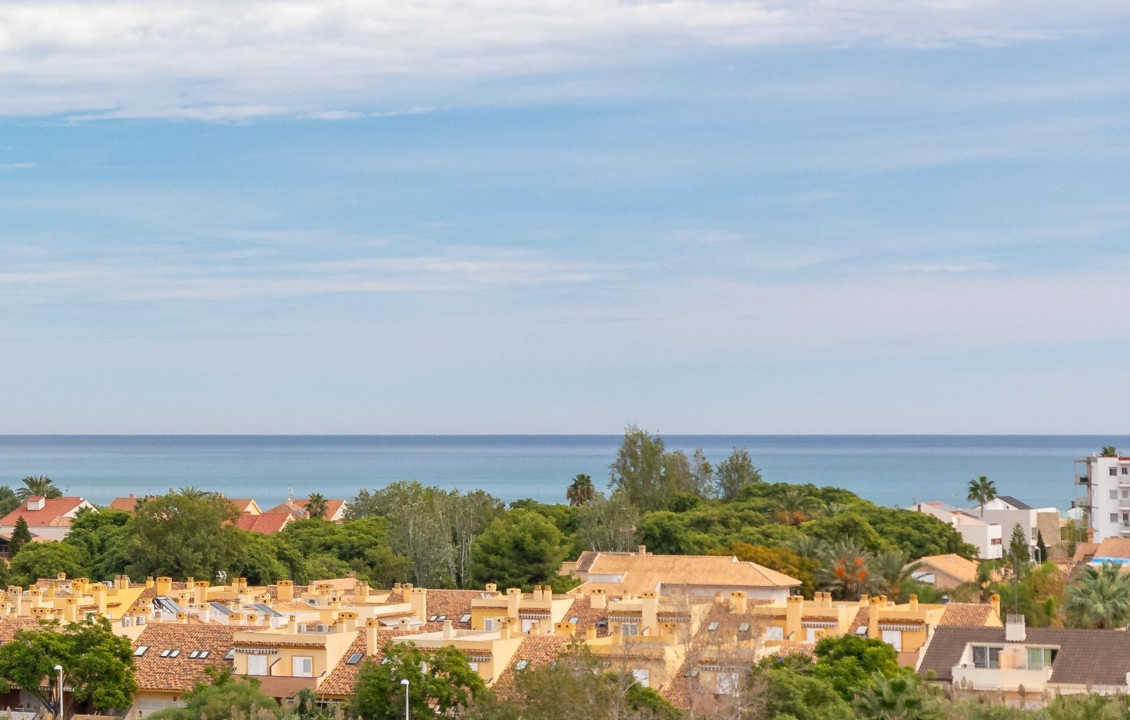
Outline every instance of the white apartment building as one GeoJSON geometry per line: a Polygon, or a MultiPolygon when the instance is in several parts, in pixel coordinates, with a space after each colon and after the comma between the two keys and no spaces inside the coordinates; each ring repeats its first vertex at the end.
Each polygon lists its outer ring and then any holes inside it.
{"type": "Polygon", "coordinates": [[[916,504],[908,509],[931,515],[955,528],[966,542],[978,548],[978,559],[1000,559],[1003,554],[1003,532],[1000,524],[976,516],[972,511],[968,511],[936,501],[916,504]]]}
{"type": "Polygon", "coordinates": [[[1084,496],[1076,499],[1076,506],[1085,509],[1084,517],[1093,536],[1093,542],[1101,542],[1109,538],[1130,537],[1130,456],[1104,457],[1098,455],[1076,461],[1075,483],[1085,488],[1084,496]]]}
{"type": "MultiPolygon", "coordinates": [[[[1034,508],[1011,496],[1001,495],[982,506],[968,512],[975,513],[985,521],[999,525],[1004,544],[1008,544],[1015,526],[1020,526],[1030,546],[1035,549],[1041,532],[1047,546],[1051,546],[1059,541],[1060,514],[1056,507],[1034,508]]],[[[1048,558],[1038,558],[1043,561],[1048,558]]]]}

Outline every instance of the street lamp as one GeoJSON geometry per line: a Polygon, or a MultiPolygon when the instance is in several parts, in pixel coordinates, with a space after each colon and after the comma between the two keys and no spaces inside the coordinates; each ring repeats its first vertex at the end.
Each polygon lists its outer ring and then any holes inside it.
{"type": "Polygon", "coordinates": [[[64,700],[64,695],[63,684],[64,682],[63,667],[57,663],[54,667],[55,672],[58,674],[58,702],[56,716],[57,720],[62,720],[63,716],[64,700]]]}
{"type": "Polygon", "coordinates": [[[410,683],[408,679],[402,679],[400,684],[404,687],[405,693],[405,720],[410,720],[409,715],[409,687],[410,683]]]}

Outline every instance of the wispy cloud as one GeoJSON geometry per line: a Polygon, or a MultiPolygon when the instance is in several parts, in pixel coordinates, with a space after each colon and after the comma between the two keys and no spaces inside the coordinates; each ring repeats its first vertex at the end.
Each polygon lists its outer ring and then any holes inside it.
{"type": "Polygon", "coordinates": [[[303,262],[292,258],[282,260],[272,252],[240,250],[210,253],[128,250],[101,253],[98,257],[75,260],[48,254],[28,258],[13,254],[0,270],[0,300],[27,303],[51,303],[63,301],[102,301],[143,302],[177,300],[214,301],[247,300],[329,294],[412,292],[460,292],[534,286],[583,284],[612,276],[618,271],[614,266],[568,260],[533,252],[484,248],[440,248],[428,254],[347,257],[342,259],[303,262]]]}
{"type": "Polygon", "coordinates": [[[1067,0],[1033,3],[848,0],[832,3],[815,0],[680,0],[633,2],[614,0],[541,1],[434,0],[409,4],[392,0],[200,0],[188,4],[171,0],[77,2],[73,0],[23,0],[0,5],[0,90],[5,98],[0,113],[15,115],[67,114],[85,118],[144,117],[233,121],[283,113],[338,120],[372,112],[410,112],[419,105],[423,79],[447,80],[449,90],[478,81],[551,74],[629,62],[654,63],[684,55],[689,48],[723,52],[745,48],[880,45],[923,48],[963,45],[995,46],[1100,32],[1127,12],[1124,2],[1078,4],[1067,0]]]}

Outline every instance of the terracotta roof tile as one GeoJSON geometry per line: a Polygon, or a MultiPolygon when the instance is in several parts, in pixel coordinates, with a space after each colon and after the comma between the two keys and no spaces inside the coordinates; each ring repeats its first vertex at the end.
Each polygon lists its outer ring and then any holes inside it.
{"type": "Polygon", "coordinates": [[[558,659],[573,640],[569,637],[560,635],[532,635],[525,637],[508,664],[499,674],[492,687],[495,693],[503,697],[513,692],[516,673],[529,669],[536,669],[548,666],[558,659]],[[516,669],[520,662],[524,663],[521,670],[516,669]]]}
{"type": "Polygon", "coordinates": [[[992,605],[977,603],[964,603],[952,602],[947,605],[942,617],[939,622],[939,627],[946,626],[979,627],[994,626],[999,627],[1001,623],[1000,619],[993,610],[992,605]]]}
{"type": "MultiPolygon", "coordinates": [[[[620,553],[600,553],[590,562],[588,557],[581,554],[589,574],[601,576],[621,576],[619,581],[601,581],[600,586],[616,595],[625,594],[639,595],[645,592],[660,592],[662,586],[685,586],[787,588],[799,586],[801,581],[776,571],[750,562],[741,561],[732,556],[685,556],[620,553]]],[[[587,593],[597,583],[586,583],[570,591],[573,595],[587,593]]]]}
{"type": "MultiPolygon", "coordinates": [[[[440,620],[431,621],[431,617],[444,617],[452,622],[455,629],[471,629],[470,621],[461,622],[461,618],[470,614],[472,601],[481,598],[484,591],[478,590],[428,589],[426,597],[426,613],[428,619],[420,629],[421,631],[432,632],[443,629],[444,621],[440,620]]],[[[401,591],[395,589],[387,598],[386,603],[391,604],[406,602],[401,591]]]]}
{"type": "Polygon", "coordinates": [[[150,648],[142,655],[135,658],[137,681],[141,690],[165,690],[188,691],[204,673],[204,668],[211,665],[232,666],[232,662],[224,658],[232,647],[234,633],[254,628],[237,626],[168,623],[149,624],[133,644],[134,649],[144,646],[150,648]],[[163,650],[181,650],[177,657],[159,657],[163,650]],[[189,657],[193,651],[206,651],[208,655],[202,658],[189,657]]]}
{"type": "Polygon", "coordinates": [[[372,654],[367,654],[366,639],[366,631],[361,631],[338,663],[318,689],[318,694],[322,696],[337,697],[346,697],[352,694],[360,668],[365,661],[370,660],[378,662],[383,658],[383,649],[390,639],[412,633],[404,630],[378,630],[376,634],[376,652],[372,654]],[[352,665],[348,663],[349,658],[358,653],[363,654],[361,661],[352,665]]]}
{"type": "Polygon", "coordinates": [[[236,520],[236,525],[244,530],[265,534],[271,534],[281,531],[294,518],[287,512],[265,512],[257,515],[245,513],[236,520]]]}
{"type": "Polygon", "coordinates": [[[28,503],[31,499],[0,519],[0,525],[9,526],[14,526],[19,517],[23,517],[30,527],[69,527],[71,523],[71,518],[65,515],[75,511],[86,502],[82,497],[61,497],[45,499],[43,508],[38,510],[28,510],[28,503]]]}
{"type": "Polygon", "coordinates": [[[916,562],[946,574],[962,582],[973,582],[977,579],[978,564],[953,553],[941,555],[927,556],[921,558],[916,562]]]}

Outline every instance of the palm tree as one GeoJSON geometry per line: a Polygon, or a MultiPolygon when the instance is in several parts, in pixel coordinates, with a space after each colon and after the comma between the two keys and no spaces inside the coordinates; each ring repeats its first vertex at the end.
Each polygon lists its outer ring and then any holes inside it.
{"type": "Polygon", "coordinates": [[[62,497],[62,491],[54,485],[52,481],[48,476],[27,476],[22,479],[23,486],[17,489],[16,494],[22,502],[26,502],[29,497],[41,496],[47,498],[57,498],[62,497]]]}
{"type": "Polygon", "coordinates": [[[921,566],[921,562],[909,563],[907,554],[901,550],[895,549],[878,554],[872,559],[871,566],[878,590],[896,600],[901,599],[903,585],[921,566]]]}
{"type": "Polygon", "coordinates": [[[1067,599],[1064,607],[1069,623],[1076,627],[1106,629],[1126,627],[1130,619],[1130,575],[1122,573],[1120,564],[1104,563],[1098,568],[1087,566],[1078,578],[1067,588],[1067,599]]]}
{"type": "Polygon", "coordinates": [[[849,539],[825,547],[821,555],[822,567],[817,570],[816,577],[822,588],[838,593],[842,599],[857,599],[862,593],[870,590],[876,583],[870,566],[873,558],[869,552],[853,540],[849,539]]]}
{"type": "Polygon", "coordinates": [[[315,492],[310,494],[305,508],[307,517],[311,519],[325,519],[328,509],[326,501],[323,495],[315,492]]]}
{"type": "Polygon", "coordinates": [[[945,716],[944,707],[937,697],[931,694],[927,688],[923,687],[918,676],[913,673],[890,677],[876,671],[872,676],[870,683],[857,694],[854,703],[860,717],[876,720],[939,720],[945,716]]]}
{"type": "Polygon", "coordinates": [[[1116,447],[1111,445],[1107,445],[1102,448],[1101,453],[1101,457],[1118,457],[1118,452],[1116,447]]]}
{"type": "Polygon", "coordinates": [[[577,474],[567,489],[566,496],[570,506],[577,507],[581,506],[592,500],[595,495],[596,491],[595,487],[590,476],[586,474],[577,474]]]}
{"type": "Polygon", "coordinates": [[[806,495],[796,488],[790,488],[783,493],[777,503],[776,515],[781,522],[790,525],[798,525],[810,518],[814,507],[814,501],[810,496],[806,495]]]}
{"type": "Polygon", "coordinates": [[[997,497],[997,489],[994,482],[990,480],[985,476],[982,476],[969,482],[967,500],[978,503],[981,509],[982,518],[985,504],[997,497]]]}

